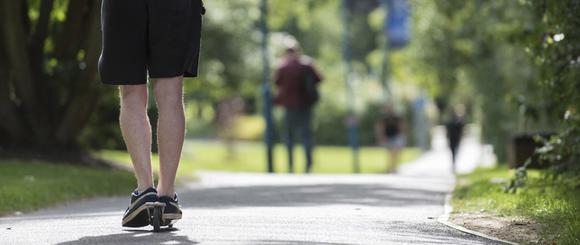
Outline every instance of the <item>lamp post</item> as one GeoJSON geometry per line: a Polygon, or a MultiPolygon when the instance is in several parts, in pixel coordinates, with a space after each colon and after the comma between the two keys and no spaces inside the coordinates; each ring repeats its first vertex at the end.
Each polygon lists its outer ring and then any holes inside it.
{"type": "Polygon", "coordinates": [[[266,125],[266,131],[264,136],[264,140],[266,145],[267,161],[267,173],[274,173],[273,152],[273,141],[274,131],[272,115],[271,88],[269,79],[270,77],[270,69],[268,42],[268,22],[267,24],[268,9],[267,0],[261,0],[260,7],[261,17],[260,24],[260,28],[262,35],[261,49],[263,66],[263,81],[262,85],[263,107],[263,114],[266,125]]]}
{"type": "Polygon", "coordinates": [[[383,29],[385,33],[382,39],[382,58],[381,81],[380,79],[383,89],[383,103],[387,103],[390,95],[389,82],[389,47],[387,34],[386,29],[387,31],[387,23],[389,10],[388,5],[388,0],[382,0],[380,3],[385,15],[384,25],[383,29]]]}
{"type": "Polygon", "coordinates": [[[355,95],[353,89],[352,71],[350,42],[350,31],[348,27],[349,23],[349,17],[348,0],[342,0],[342,23],[343,27],[342,40],[343,38],[342,47],[343,57],[345,65],[345,78],[348,113],[348,117],[346,121],[348,129],[348,134],[349,144],[352,149],[352,155],[353,173],[360,173],[359,158],[358,129],[358,121],[355,114],[355,95]]]}

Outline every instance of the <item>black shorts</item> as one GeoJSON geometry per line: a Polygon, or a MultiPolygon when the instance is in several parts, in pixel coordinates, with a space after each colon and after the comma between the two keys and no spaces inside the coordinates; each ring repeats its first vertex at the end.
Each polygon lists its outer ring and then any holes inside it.
{"type": "Polygon", "coordinates": [[[150,78],[165,78],[181,76],[190,77],[197,77],[200,48],[202,17],[205,11],[202,0],[103,0],[101,12],[102,50],[99,62],[99,73],[104,84],[119,85],[127,85],[146,84],[148,74],[150,78]]]}

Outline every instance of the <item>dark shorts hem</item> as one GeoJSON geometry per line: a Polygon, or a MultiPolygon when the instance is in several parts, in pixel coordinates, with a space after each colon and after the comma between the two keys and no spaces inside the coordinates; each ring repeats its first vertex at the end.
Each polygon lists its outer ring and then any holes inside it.
{"type": "MultiPolygon", "coordinates": [[[[188,78],[194,78],[198,76],[198,73],[182,72],[180,73],[175,73],[159,74],[149,75],[149,78],[153,79],[170,78],[182,76],[188,78]]],[[[101,80],[102,83],[106,85],[140,85],[147,84],[148,79],[144,79],[142,80],[125,80],[118,82],[114,82],[107,80],[101,80]]]]}
{"type": "Polygon", "coordinates": [[[102,84],[107,85],[138,85],[147,84],[147,77],[145,76],[136,76],[130,77],[132,76],[126,76],[125,78],[121,77],[118,78],[114,76],[105,76],[104,77],[102,73],[100,75],[101,79],[100,80],[102,84]]]}
{"type": "Polygon", "coordinates": [[[112,82],[101,80],[101,83],[105,85],[117,86],[126,85],[142,85],[147,84],[147,80],[139,82],[112,82]]]}
{"type": "Polygon", "coordinates": [[[135,1],[103,0],[101,12],[102,49],[99,61],[99,71],[101,83],[109,85],[132,85],[147,84],[148,78],[167,78],[180,76],[189,77],[197,77],[201,44],[201,32],[204,9],[202,0],[143,1],[135,1]],[[142,75],[144,79],[140,81],[142,75]]]}
{"type": "Polygon", "coordinates": [[[156,79],[167,78],[180,77],[178,76],[189,77],[197,77],[197,74],[193,74],[185,72],[180,72],[182,73],[175,73],[159,74],[149,75],[149,78],[156,79]]]}

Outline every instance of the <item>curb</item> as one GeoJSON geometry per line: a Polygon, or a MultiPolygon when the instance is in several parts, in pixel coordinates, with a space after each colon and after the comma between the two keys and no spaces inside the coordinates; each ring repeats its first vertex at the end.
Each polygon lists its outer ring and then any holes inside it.
{"type": "Polygon", "coordinates": [[[483,233],[471,230],[459,225],[452,223],[449,221],[450,215],[452,211],[452,207],[450,203],[452,196],[451,192],[450,193],[446,195],[445,199],[444,214],[440,216],[437,218],[437,222],[438,222],[449,227],[460,231],[469,234],[485,238],[486,239],[505,244],[515,245],[519,244],[514,242],[503,240],[499,238],[484,234],[483,233]]]}

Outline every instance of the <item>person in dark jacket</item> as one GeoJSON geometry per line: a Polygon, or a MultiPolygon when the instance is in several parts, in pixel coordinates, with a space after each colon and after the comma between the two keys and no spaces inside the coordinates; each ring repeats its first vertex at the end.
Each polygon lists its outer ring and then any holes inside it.
{"type": "Polygon", "coordinates": [[[452,172],[455,173],[456,169],[456,162],[458,150],[460,145],[463,134],[464,126],[465,124],[463,116],[455,111],[453,111],[451,115],[450,120],[446,123],[446,127],[448,143],[449,147],[451,151],[452,159],[452,172]]]}
{"type": "Polygon", "coordinates": [[[305,170],[308,174],[312,169],[313,161],[313,140],[311,124],[313,115],[313,107],[318,99],[317,86],[323,80],[322,76],[314,66],[311,59],[305,56],[301,56],[298,45],[294,44],[288,46],[282,59],[276,71],[275,82],[278,89],[278,93],[275,99],[276,104],[285,108],[285,120],[284,137],[288,153],[288,170],[290,173],[294,172],[293,155],[294,135],[300,134],[303,144],[306,157],[306,166],[305,170]]]}
{"type": "Polygon", "coordinates": [[[375,125],[375,135],[379,145],[386,147],[390,158],[388,163],[386,173],[395,173],[397,170],[400,152],[405,147],[405,126],[403,118],[395,112],[391,104],[387,104],[384,110],[384,114],[381,118],[375,125]]]}

